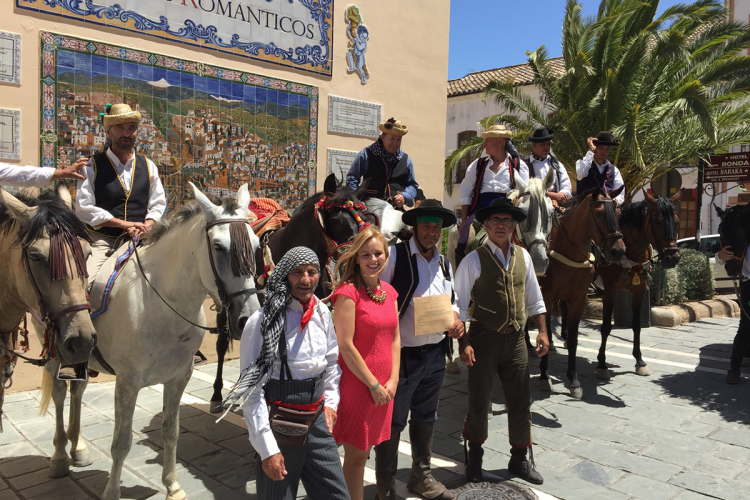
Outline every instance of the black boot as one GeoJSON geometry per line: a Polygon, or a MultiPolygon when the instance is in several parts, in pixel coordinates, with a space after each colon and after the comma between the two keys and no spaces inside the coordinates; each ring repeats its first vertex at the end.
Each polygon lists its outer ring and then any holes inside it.
{"type": "Polygon", "coordinates": [[[428,500],[453,500],[457,497],[441,483],[431,475],[431,453],[434,431],[433,426],[421,424],[410,424],[410,438],[412,450],[412,456],[413,460],[412,471],[407,484],[407,490],[420,496],[428,500]]]}
{"type": "Polygon", "coordinates": [[[509,471],[513,474],[524,480],[533,484],[539,485],[543,484],[543,479],[540,473],[535,469],[535,465],[533,459],[533,452],[531,446],[527,447],[511,447],[511,458],[508,465],[509,471]],[[528,448],[530,457],[527,459],[527,450],[528,448]]]}
{"type": "Polygon", "coordinates": [[[729,369],[727,373],[726,380],[728,384],[733,384],[731,385],[739,384],[741,376],[741,372],[740,368],[735,369],[731,368],[729,369]]]}
{"type": "Polygon", "coordinates": [[[465,447],[465,474],[468,482],[481,482],[483,478],[482,475],[482,459],[484,451],[483,451],[481,443],[476,443],[465,441],[464,445],[465,447]]]}
{"type": "Polygon", "coordinates": [[[376,474],[377,500],[397,500],[396,492],[395,479],[398,466],[398,449],[400,438],[400,433],[396,433],[392,431],[390,439],[375,446],[375,460],[376,464],[375,469],[376,474]]]}

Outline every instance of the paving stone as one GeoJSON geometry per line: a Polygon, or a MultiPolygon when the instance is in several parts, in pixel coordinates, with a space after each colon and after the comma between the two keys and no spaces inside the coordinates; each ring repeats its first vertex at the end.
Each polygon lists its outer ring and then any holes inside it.
{"type": "Polygon", "coordinates": [[[587,460],[583,460],[565,470],[565,472],[570,473],[584,480],[600,486],[605,487],[616,481],[627,473],[620,470],[602,467],[603,466],[587,460]]]}
{"type": "MultiPolygon", "coordinates": [[[[141,500],[152,496],[159,492],[159,488],[142,478],[135,475],[126,469],[123,468],[120,479],[121,498],[125,498],[135,500],[141,500]]],[[[94,474],[84,478],[80,479],[80,483],[95,494],[97,498],[101,498],[107,483],[109,476],[109,472],[103,472],[98,474],[94,474]]]]}
{"type": "Polygon", "coordinates": [[[750,433],[748,432],[743,433],[724,429],[720,429],[709,436],[711,439],[738,446],[741,446],[745,448],[750,448],[750,433]]]}
{"type": "Polygon", "coordinates": [[[40,415],[38,410],[33,410],[20,409],[16,410],[3,412],[3,418],[8,420],[15,425],[31,422],[46,420],[52,417],[51,413],[47,413],[40,415]]]}
{"type": "Polygon", "coordinates": [[[715,498],[711,497],[702,494],[687,490],[685,490],[673,499],[675,500],[705,500],[715,498]]]}
{"type": "Polygon", "coordinates": [[[742,447],[727,444],[722,447],[713,453],[713,456],[730,460],[746,465],[750,463],[750,449],[742,447]]]}
{"type": "Polygon", "coordinates": [[[681,466],[686,469],[698,470],[716,476],[730,478],[734,476],[739,470],[741,466],[738,463],[705,454],[692,452],[664,443],[657,443],[646,449],[642,454],[659,460],[681,466]]]}
{"type": "Polygon", "coordinates": [[[219,441],[242,435],[247,434],[247,430],[239,427],[226,421],[222,421],[216,424],[216,416],[204,414],[182,419],[180,419],[180,426],[210,441],[219,441]]]}
{"type": "Polygon", "coordinates": [[[255,452],[250,443],[247,435],[243,435],[219,442],[217,444],[231,451],[237,455],[248,458],[253,457],[255,452]]]}
{"type": "Polygon", "coordinates": [[[694,471],[690,471],[681,474],[671,479],[668,483],[690,490],[726,500],[745,500],[750,499],[750,489],[745,485],[736,481],[709,476],[694,471]]]}
{"type": "Polygon", "coordinates": [[[657,442],[667,443],[686,450],[701,453],[710,454],[718,449],[722,445],[713,440],[696,436],[690,436],[683,433],[659,429],[645,424],[626,421],[616,426],[612,431],[623,435],[623,439],[637,438],[642,448],[652,443],[657,442]]]}
{"type": "Polygon", "coordinates": [[[613,489],[637,498],[648,500],[668,500],[679,494],[682,490],[678,487],[642,476],[634,474],[630,474],[610,486],[613,489]]]}
{"type": "Polygon", "coordinates": [[[571,455],[561,451],[551,450],[546,449],[540,446],[534,446],[534,459],[536,464],[561,472],[574,466],[582,461],[581,458],[571,455]]]}
{"type": "Polygon", "coordinates": [[[112,461],[109,457],[104,457],[93,461],[91,464],[85,467],[71,467],[71,477],[79,480],[92,475],[111,471],[112,461]]]}
{"type": "MultiPolygon", "coordinates": [[[[47,463],[44,468],[31,472],[26,473],[7,479],[10,485],[17,490],[23,490],[30,487],[53,480],[48,475],[48,467],[49,463],[47,463]]],[[[41,465],[42,461],[47,461],[40,457],[35,457],[41,460],[34,467],[41,465]]]]}
{"type": "Polygon", "coordinates": [[[193,467],[187,467],[179,471],[178,482],[180,486],[189,496],[192,499],[194,493],[199,493],[199,492],[220,486],[220,483],[193,467]]]}
{"type": "MultiPolygon", "coordinates": [[[[3,431],[0,435],[0,446],[9,444],[14,443],[23,442],[24,438],[9,421],[2,422],[3,427],[3,431]]],[[[2,418],[1,414],[0,418],[2,418]]]]}
{"type": "Polygon", "coordinates": [[[62,478],[56,480],[44,483],[21,491],[21,495],[28,500],[38,500],[55,498],[69,500],[78,500],[91,499],[90,495],[73,482],[70,478],[62,478]]]}
{"type": "MultiPolygon", "coordinates": [[[[131,444],[131,448],[125,460],[153,452],[156,448],[158,450],[157,446],[151,442],[140,438],[134,438],[131,444]]],[[[99,439],[91,442],[95,445],[108,456],[111,456],[112,436],[99,439]]]]}
{"type": "Polygon", "coordinates": [[[4,491],[4,490],[8,489],[9,486],[8,485],[4,480],[0,479],[0,491],[4,491]]]}
{"type": "Polygon", "coordinates": [[[0,500],[19,500],[19,497],[11,490],[0,491],[0,500]]]}
{"type": "MultiPolygon", "coordinates": [[[[646,476],[664,482],[682,471],[682,467],[667,463],[647,457],[620,450],[618,450],[610,456],[603,454],[598,458],[589,457],[592,461],[617,469],[646,476]]],[[[570,453],[576,454],[579,449],[574,447],[566,450],[570,453]]]]}
{"type": "Polygon", "coordinates": [[[36,454],[21,456],[14,458],[0,460],[0,473],[5,479],[13,478],[41,470],[47,470],[49,466],[49,460],[36,454]]]}
{"type": "Polygon", "coordinates": [[[255,464],[249,460],[229,452],[223,448],[209,454],[197,458],[191,461],[191,464],[203,473],[211,477],[215,477],[231,470],[243,467],[255,469],[255,464]]]}

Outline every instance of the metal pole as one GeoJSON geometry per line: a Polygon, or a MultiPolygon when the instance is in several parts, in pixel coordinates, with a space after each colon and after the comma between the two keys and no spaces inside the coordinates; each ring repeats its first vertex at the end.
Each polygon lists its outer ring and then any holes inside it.
{"type": "Polygon", "coordinates": [[[705,162],[701,159],[698,165],[698,174],[696,196],[696,212],[695,231],[696,247],[698,249],[701,238],[701,226],[703,198],[705,162]]]}

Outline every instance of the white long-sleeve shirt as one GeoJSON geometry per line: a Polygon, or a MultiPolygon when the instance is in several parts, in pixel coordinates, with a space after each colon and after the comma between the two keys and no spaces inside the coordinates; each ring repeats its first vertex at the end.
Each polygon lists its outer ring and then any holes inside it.
{"type": "MultiPolygon", "coordinates": [[[[324,405],[336,411],[339,403],[339,382],[342,370],[338,364],[339,349],[332,319],[328,308],[316,299],[315,311],[303,332],[300,327],[303,311],[302,305],[297,300],[293,299],[286,309],[285,333],[287,346],[288,365],[293,379],[306,379],[316,377],[325,370],[324,405]]],[[[265,383],[261,380],[250,393],[243,404],[243,410],[249,433],[249,439],[253,447],[260,455],[262,460],[280,452],[270,427],[267,404],[263,387],[265,383]]],[[[262,348],[261,324],[264,316],[262,308],[249,318],[243,331],[240,347],[240,373],[256,360],[262,348]]],[[[269,373],[270,378],[280,379],[281,361],[278,357],[269,373]]]]}
{"type": "MultiPolygon", "coordinates": [[[[509,164],[510,154],[506,154],[506,158],[496,173],[491,169],[494,165],[494,161],[490,158],[486,169],[482,178],[482,184],[480,189],[480,193],[507,193],[513,189],[511,185],[509,171],[509,164]]],[[[477,165],[479,160],[475,160],[468,167],[464,178],[460,186],[459,193],[461,205],[471,205],[472,201],[472,194],[475,186],[477,174],[477,165]]],[[[524,161],[519,159],[519,169],[513,173],[528,181],[529,175],[528,167],[524,161]]]]}
{"type": "Polygon", "coordinates": [[[52,179],[55,169],[50,167],[22,166],[4,163],[0,163],[0,185],[15,186],[29,186],[42,188],[51,185],[52,179]]]}
{"type": "MultiPolygon", "coordinates": [[[[606,160],[603,165],[598,165],[594,160],[594,154],[590,149],[584,157],[584,158],[576,161],[576,168],[577,180],[579,181],[585,178],[589,173],[591,166],[595,165],[599,172],[599,173],[603,173],[608,164],[610,166],[614,176],[613,185],[613,189],[617,189],[624,185],[624,182],[618,168],[606,160]]],[[[624,201],[625,194],[624,191],[615,198],[616,202],[621,205],[624,201]]]]}
{"type": "MultiPolygon", "coordinates": [[[[750,246],[746,249],[746,253],[743,262],[742,273],[746,278],[750,279],[750,246]]],[[[721,259],[716,252],[715,257],[716,262],[721,265],[725,265],[727,263],[721,259]]]]}
{"type": "MultiPolygon", "coordinates": [[[[415,325],[413,297],[433,296],[447,294],[451,296],[453,288],[453,276],[449,263],[447,266],[451,281],[445,279],[441,268],[439,251],[435,251],[432,259],[428,261],[422,256],[412,237],[409,241],[409,255],[416,255],[419,281],[409,305],[399,323],[402,347],[414,347],[438,343],[444,339],[443,333],[439,333],[415,336],[415,325]]],[[[391,246],[390,251],[390,257],[380,279],[390,284],[393,278],[396,261],[396,246],[391,246]]],[[[458,313],[458,306],[454,303],[453,310],[458,313]]]]}
{"type": "MultiPolygon", "coordinates": [[[[521,251],[526,268],[525,296],[525,308],[529,317],[546,312],[546,308],[529,253],[523,247],[515,247],[511,242],[508,251],[508,255],[504,254],[500,248],[489,240],[486,242],[490,249],[506,269],[512,247],[517,252],[521,251]]],[[[457,270],[455,281],[456,297],[459,309],[459,318],[463,321],[469,321],[473,319],[468,314],[468,310],[471,299],[471,292],[476,281],[481,273],[481,264],[477,251],[473,251],[463,259],[457,270]]]]}
{"type": "MultiPolygon", "coordinates": [[[[90,160],[84,169],[85,180],[78,181],[77,188],[75,213],[80,220],[96,229],[100,228],[104,223],[114,218],[112,214],[96,205],[95,186],[94,188],[95,172],[93,160],[90,160]]],[[[146,218],[159,221],[162,217],[167,206],[165,192],[159,177],[157,166],[148,158],[147,165],[149,173],[149,193],[146,218]]],[[[123,185],[130,189],[135,157],[134,153],[126,163],[122,164],[117,156],[109,149],[105,152],[114,166],[123,185]]]]}
{"type": "MultiPolygon", "coordinates": [[[[534,170],[535,177],[539,178],[543,180],[551,167],[551,157],[548,155],[542,162],[531,156],[529,160],[530,163],[529,168],[534,170]]],[[[569,198],[572,197],[572,185],[566,169],[562,164],[560,164],[559,173],[559,180],[560,186],[557,192],[566,194],[569,198]]],[[[550,190],[550,191],[554,191],[557,180],[557,172],[555,175],[555,182],[550,190]]]]}

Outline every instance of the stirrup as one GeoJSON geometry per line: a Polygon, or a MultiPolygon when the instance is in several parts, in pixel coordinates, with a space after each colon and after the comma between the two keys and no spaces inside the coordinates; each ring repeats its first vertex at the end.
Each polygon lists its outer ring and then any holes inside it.
{"type": "Polygon", "coordinates": [[[68,382],[76,381],[87,382],[89,378],[88,373],[88,366],[87,362],[83,362],[75,365],[63,367],[61,363],[58,366],[57,372],[55,378],[58,380],[68,382]],[[62,368],[72,368],[74,373],[74,377],[67,377],[65,375],[62,379],[60,376],[62,368]]]}

